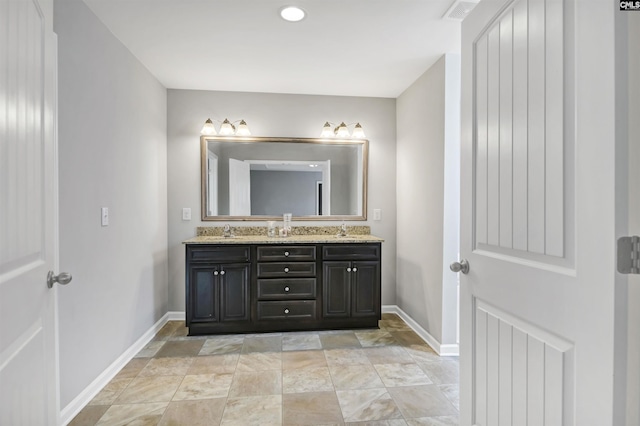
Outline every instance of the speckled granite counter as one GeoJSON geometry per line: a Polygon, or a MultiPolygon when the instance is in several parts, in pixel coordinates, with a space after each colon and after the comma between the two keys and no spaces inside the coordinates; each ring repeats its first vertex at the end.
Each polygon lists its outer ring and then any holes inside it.
{"type": "MultiPolygon", "coordinates": [[[[340,232],[340,226],[293,226],[291,232],[292,236],[301,236],[305,235],[320,236],[334,236],[340,232]]],[[[267,226],[231,226],[232,232],[237,236],[267,236],[267,226]]],[[[208,226],[206,227],[197,227],[196,236],[223,236],[223,226],[208,226]]],[[[370,226],[351,226],[347,225],[347,235],[370,235],[370,226]]],[[[276,226],[281,226],[281,223],[276,222],[276,226]]]]}
{"type": "Polygon", "coordinates": [[[230,238],[226,238],[221,236],[199,236],[183,241],[183,244],[294,244],[305,243],[309,244],[344,243],[362,243],[383,242],[383,239],[372,235],[348,235],[345,237],[339,237],[335,235],[293,235],[289,237],[283,238],[278,237],[270,238],[265,235],[243,235],[230,238]]]}

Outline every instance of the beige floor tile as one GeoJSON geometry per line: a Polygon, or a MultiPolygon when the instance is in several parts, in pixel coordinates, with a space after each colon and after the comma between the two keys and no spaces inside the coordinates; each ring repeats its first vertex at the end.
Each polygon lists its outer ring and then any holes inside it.
{"type": "Polygon", "coordinates": [[[282,370],[282,353],[278,352],[254,352],[256,353],[241,354],[237,364],[237,372],[250,372],[270,370],[282,370]]]}
{"type": "Polygon", "coordinates": [[[95,426],[100,419],[110,407],[110,405],[105,405],[101,406],[95,405],[88,405],[81,410],[67,426],[95,426]]]}
{"type": "Polygon", "coordinates": [[[324,351],[328,366],[339,365],[348,365],[367,364],[371,364],[365,353],[362,349],[332,349],[324,351]]]}
{"type": "Polygon", "coordinates": [[[206,374],[204,375],[189,375],[185,376],[180,385],[173,398],[174,401],[186,400],[203,399],[227,397],[233,378],[233,374],[206,374]]]}
{"type": "Polygon", "coordinates": [[[379,389],[352,390],[336,391],[345,422],[353,422],[374,421],[398,418],[402,417],[401,413],[387,390],[383,388],[379,389]]]}
{"type": "Polygon", "coordinates": [[[459,383],[459,366],[457,361],[448,360],[444,358],[437,362],[426,362],[418,364],[422,369],[431,379],[436,384],[455,384],[459,383]]]}
{"type": "Polygon", "coordinates": [[[181,357],[183,358],[154,358],[150,360],[143,370],[139,373],[138,377],[161,376],[184,376],[188,371],[192,363],[192,358],[181,357]]]}
{"type": "Polygon", "coordinates": [[[229,394],[230,398],[264,395],[278,395],[282,393],[282,371],[268,370],[270,371],[240,373],[239,371],[235,373],[229,394]]]}
{"type": "Polygon", "coordinates": [[[88,405],[111,405],[130,383],[134,378],[118,378],[116,377],[107,384],[93,399],[88,405]]]}
{"type": "Polygon", "coordinates": [[[180,340],[178,341],[167,341],[154,357],[189,357],[198,355],[202,348],[205,340],[180,340]]]}
{"type": "Polygon", "coordinates": [[[158,332],[154,337],[154,340],[168,340],[177,330],[181,323],[180,321],[168,321],[158,332]]]}
{"type": "Polygon", "coordinates": [[[285,370],[307,368],[326,367],[327,363],[324,352],[322,351],[298,351],[294,352],[282,352],[282,366],[284,371],[285,370]]]}
{"type": "Polygon", "coordinates": [[[330,367],[330,371],[334,385],[336,390],[360,389],[377,388],[382,388],[384,385],[376,371],[372,365],[335,365],[330,367]]]}
{"type": "Polygon", "coordinates": [[[357,338],[353,332],[344,332],[346,333],[330,334],[321,334],[320,339],[323,349],[333,349],[356,348],[360,348],[361,346],[360,342],[357,338]]]}
{"type": "Polygon", "coordinates": [[[408,330],[410,331],[390,331],[390,333],[394,338],[397,343],[402,346],[421,345],[427,345],[414,331],[408,330]]]}
{"type": "Polygon", "coordinates": [[[282,352],[282,336],[278,335],[273,336],[255,337],[246,337],[244,340],[244,344],[242,348],[242,354],[257,352],[282,352]]]}
{"type": "Polygon", "coordinates": [[[432,382],[428,376],[423,372],[417,364],[374,364],[374,367],[386,387],[412,386],[432,384],[432,382]]]}
{"type": "Polygon", "coordinates": [[[329,392],[315,392],[295,394],[287,394],[283,395],[283,425],[317,425],[342,424],[343,420],[341,410],[335,392],[331,391],[329,392]]]}
{"type": "Polygon", "coordinates": [[[374,330],[376,331],[355,332],[355,334],[360,343],[362,347],[366,347],[387,346],[392,345],[396,343],[394,338],[388,331],[384,330],[374,330]]]}
{"type": "Polygon", "coordinates": [[[406,426],[407,424],[404,419],[392,419],[388,420],[373,421],[359,422],[351,422],[345,424],[351,426],[406,426]]]}
{"type": "Polygon", "coordinates": [[[118,404],[133,404],[145,402],[159,402],[170,401],[181,382],[183,378],[182,376],[156,376],[152,377],[140,377],[134,378],[128,386],[119,396],[114,403],[118,404]]]}
{"type": "Polygon", "coordinates": [[[316,332],[311,334],[297,334],[287,335],[283,336],[282,341],[282,351],[295,351],[314,350],[318,350],[322,349],[322,346],[319,335],[316,332]]]}
{"type": "Polygon", "coordinates": [[[458,416],[439,416],[437,417],[420,418],[414,419],[409,419],[406,423],[410,426],[459,426],[459,421],[458,416]]]}
{"type": "Polygon", "coordinates": [[[221,337],[217,337],[212,339],[206,339],[202,348],[199,353],[199,355],[214,355],[238,353],[241,352],[244,340],[244,336],[225,336],[221,337]]]}
{"type": "Polygon", "coordinates": [[[459,412],[459,384],[449,384],[447,385],[439,385],[439,388],[441,391],[459,412]]]}
{"type": "Polygon", "coordinates": [[[119,405],[112,405],[105,413],[97,424],[101,426],[131,425],[142,426],[154,426],[158,424],[169,402],[161,402],[159,403],[131,404],[119,405]]]}
{"type": "Polygon", "coordinates": [[[174,401],[169,404],[158,426],[181,426],[185,425],[194,426],[208,426],[219,425],[221,420],[224,408],[226,402],[226,398],[218,398],[214,399],[206,399],[190,401],[174,401]]]}
{"type": "Polygon", "coordinates": [[[135,358],[150,358],[155,356],[159,350],[163,347],[166,342],[164,341],[153,341],[148,344],[139,352],[135,356],[135,358]]]}
{"type": "Polygon", "coordinates": [[[389,346],[387,347],[381,347],[365,348],[363,351],[370,360],[372,364],[385,364],[392,363],[396,364],[398,363],[405,364],[415,363],[415,361],[403,347],[397,346],[389,346]]]}
{"type": "Polygon", "coordinates": [[[317,368],[310,368],[294,370],[286,370],[282,372],[282,393],[297,393],[312,392],[333,391],[334,389],[329,370],[327,367],[319,367],[317,368]]]}
{"type": "Polygon", "coordinates": [[[282,395],[265,395],[263,396],[258,396],[227,399],[221,423],[221,425],[230,426],[280,426],[282,423],[282,395]]]}
{"type": "Polygon", "coordinates": [[[225,355],[204,356],[200,356],[192,358],[193,361],[187,373],[188,375],[211,374],[234,373],[239,359],[239,354],[223,354],[225,355]]]}
{"type": "Polygon", "coordinates": [[[439,362],[442,358],[431,348],[425,344],[414,345],[404,346],[405,351],[418,363],[423,362],[439,362]]]}
{"type": "Polygon", "coordinates": [[[458,411],[439,389],[437,385],[426,385],[422,386],[412,386],[389,388],[388,390],[406,420],[410,419],[426,417],[447,416],[458,416],[458,411]]]}
{"type": "Polygon", "coordinates": [[[380,328],[389,331],[411,331],[410,327],[400,319],[384,319],[379,322],[380,328]]]}
{"type": "Polygon", "coordinates": [[[116,378],[133,378],[137,376],[140,372],[147,364],[149,362],[149,358],[134,358],[125,365],[116,376],[116,378]]]}

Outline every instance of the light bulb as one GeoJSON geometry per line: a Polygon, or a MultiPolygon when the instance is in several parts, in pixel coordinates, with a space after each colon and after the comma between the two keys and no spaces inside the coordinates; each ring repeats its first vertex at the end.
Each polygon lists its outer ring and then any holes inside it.
{"type": "Polygon", "coordinates": [[[201,133],[203,135],[215,135],[216,133],[215,128],[211,119],[207,119],[205,123],[202,128],[201,133]]]}
{"type": "Polygon", "coordinates": [[[283,19],[290,22],[297,22],[303,19],[306,15],[305,11],[295,6],[289,6],[281,9],[280,14],[283,19]]]}

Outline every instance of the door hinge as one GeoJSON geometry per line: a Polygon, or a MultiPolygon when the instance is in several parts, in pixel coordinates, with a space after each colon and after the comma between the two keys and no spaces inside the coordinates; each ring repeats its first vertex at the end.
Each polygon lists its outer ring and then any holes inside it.
{"type": "Polygon", "coordinates": [[[640,236],[631,236],[629,237],[620,237],[617,242],[617,271],[623,274],[640,274],[640,236]]]}

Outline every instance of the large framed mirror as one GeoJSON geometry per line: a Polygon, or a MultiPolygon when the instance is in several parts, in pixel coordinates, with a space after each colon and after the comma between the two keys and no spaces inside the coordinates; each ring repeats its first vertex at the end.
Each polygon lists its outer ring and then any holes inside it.
{"type": "Polygon", "coordinates": [[[201,136],[201,155],[202,221],[232,221],[281,220],[283,213],[292,213],[294,220],[367,220],[367,190],[368,140],[248,137],[201,136]]]}

